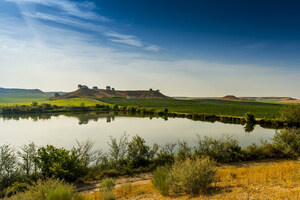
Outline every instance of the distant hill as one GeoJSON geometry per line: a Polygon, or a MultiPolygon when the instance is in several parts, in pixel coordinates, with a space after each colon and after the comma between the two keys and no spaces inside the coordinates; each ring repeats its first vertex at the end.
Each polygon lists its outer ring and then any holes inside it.
{"type": "Polygon", "coordinates": [[[237,96],[232,95],[229,95],[225,96],[219,99],[226,100],[240,100],[242,99],[235,97],[237,96]]]}
{"type": "Polygon", "coordinates": [[[0,88],[0,94],[47,94],[42,91],[38,89],[23,89],[7,88],[0,88]]]}
{"type": "Polygon", "coordinates": [[[238,97],[245,100],[255,100],[260,101],[260,100],[264,101],[262,100],[266,100],[273,101],[271,100],[276,101],[286,101],[297,100],[297,99],[290,97],[238,97]]]}
{"type": "Polygon", "coordinates": [[[61,99],[76,98],[106,98],[119,97],[128,98],[135,99],[133,98],[143,99],[158,98],[156,99],[171,98],[164,95],[158,91],[151,90],[138,90],[128,91],[114,90],[96,89],[82,88],[73,92],[64,94],[58,97],[54,97],[50,99],[53,100],[61,99]]]}

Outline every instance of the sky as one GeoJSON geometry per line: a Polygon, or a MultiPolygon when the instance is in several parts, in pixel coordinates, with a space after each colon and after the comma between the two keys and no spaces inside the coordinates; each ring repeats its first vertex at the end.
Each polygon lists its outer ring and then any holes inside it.
{"type": "Polygon", "coordinates": [[[214,97],[227,95],[246,96],[287,96],[300,98],[299,88],[300,84],[300,2],[289,0],[282,1],[272,0],[154,0],[100,0],[96,1],[60,0],[0,0],[0,87],[11,88],[38,88],[44,91],[75,91],[78,84],[103,88],[108,85],[120,90],[158,89],[163,93],[170,96],[214,97]]]}

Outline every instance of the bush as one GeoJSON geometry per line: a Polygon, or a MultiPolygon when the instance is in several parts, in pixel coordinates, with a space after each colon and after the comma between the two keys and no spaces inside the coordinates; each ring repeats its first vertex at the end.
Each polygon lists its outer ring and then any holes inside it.
{"type": "Polygon", "coordinates": [[[105,191],[112,191],[115,185],[115,180],[111,178],[107,178],[101,183],[100,188],[100,190],[105,191]]]}
{"type": "Polygon", "coordinates": [[[170,186],[170,184],[168,174],[168,169],[165,167],[159,167],[154,171],[152,180],[151,180],[154,187],[159,190],[161,194],[165,196],[169,194],[170,186]]]}
{"type": "Polygon", "coordinates": [[[108,191],[104,193],[102,197],[102,200],[115,200],[116,198],[113,192],[112,191],[108,191]]]}
{"type": "Polygon", "coordinates": [[[255,123],[255,119],[254,115],[249,112],[247,112],[246,114],[245,112],[245,117],[246,123],[255,123]]]}
{"type": "Polygon", "coordinates": [[[237,139],[234,138],[229,136],[223,136],[223,137],[219,139],[214,139],[209,137],[205,137],[202,139],[198,134],[197,137],[198,137],[196,141],[197,145],[195,149],[195,155],[199,157],[204,156],[208,156],[218,162],[226,162],[239,161],[243,157],[242,152],[242,150],[238,143],[237,139]]]}
{"type": "Polygon", "coordinates": [[[76,150],[70,151],[66,150],[63,148],[57,148],[51,145],[47,145],[46,147],[42,147],[38,149],[38,165],[41,170],[42,174],[47,177],[51,177],[54,176],[58,178],[63,179],[67,181],[72,182],[76,181],[79,177],[85,175],[87,171],[87,167],[85,166],[85,162],[81,156],[76,150]]]}
{"type": "Polygon", "coordinates": [[[281,116],[284,121],[289,123],[292,124],[299,124],[300,122],[300,104],[289,104],[285,106],[281,109],[281,116]]]}
{"type": "Polygon", "coordinates": [[[177,160],[172,166],[169,174],[170,182],[171,187],[174,192],[184,192],[188,194],[196,195],[200,192],[206,192],[208,187],[215,179],[216,175],[215,162],[211,160],[207,157],[201,158],[191,159],[189,158],[182,162],[177,160]]]}
{"type": "Polygon", "coordinates": [[[40,180],[39,180],[35,183],[33,185],[29,186],[27,191],[24,194],[24,199],[29,200],[38,200],[36,199],[43,200],[53,200],[51,199],[66,200],[71,199],[75,189],[73,185],[66,183],[58,179],[55,179],[51,178],[44,181],[40,180]]]}
{"type": "Polygon", "coordinates": [[[298,156],[300,153],[300,134],[299,130],[295,129],[284,129],[279,132],[276,132],[273,138],[273,146],[282,153],[284,157],[291,157],[298,156]]]}
{"type": "Polygon", "coordinates": [[[47,200],[71,200],[72,198],[72,192],[69,188],[65,187],[62,185],[58,185],[52,192],[51,190],[47,196],[47,200]]]}
{"type": "Polygon", "coordinates": [[[19,192],[23,192],[27,189],[28,185],[29,184],[25,183],[16,182],[14,183],[9,187],[6,190],[6,194],[7,196],[11,196],[18,193],[19,192]]]}

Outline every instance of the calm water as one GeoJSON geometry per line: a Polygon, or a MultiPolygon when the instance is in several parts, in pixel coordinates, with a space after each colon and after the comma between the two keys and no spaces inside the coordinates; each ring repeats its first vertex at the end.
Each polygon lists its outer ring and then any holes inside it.
{"type": "Polygon", "coordinates": [[[179,140],[186,140],[192,145],[197,134],[201,136],[209,136],[217,138],[223,135],[231,135],[237,138],[241,146],[244,147],[254,142],[258,143],[260,138],[270,141],[275,133],[274,129],[265,129],[259,126],[255,127],[253,132],[247,134],[242,125],[226,124],[218,122],[212,123],[179,118],[170,118],[167,120],[160,118],[147,118],[105,115],[85,114],[86,115],[68,116],[61,115],[59,116],[52,116],[47,119],[35,119],[31,118],[23,119],[8,119],[0,118],[0,145],[7,143],[17,147],[27,144],[32,141],[39,145],[53,144],[58,147],[70,148],[76,144],[76,140],[83,141],[89,138],[95,142],[95,147],[106,150],[108,146],[109,136],[119,137],[126,132],[131,136],[138,134],[144,138],[150,146],[155,143],[162,145],[168,143],[175,142],[179,140]]]}

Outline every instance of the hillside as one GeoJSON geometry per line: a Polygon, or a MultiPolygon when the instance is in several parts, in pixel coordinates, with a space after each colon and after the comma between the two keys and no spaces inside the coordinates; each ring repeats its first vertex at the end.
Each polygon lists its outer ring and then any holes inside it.
{"type": "Polygon", "coordinates": [[[225,96],[219,99],[224,100],[235,100],[233,101],[242,100],[233,95],[228,95],[226,96],[225,96]]]}
{"type": "Polygon", "coordinates": [[[0,88],[0,95],[3,94],[15,94],[13,95],[22,94],[45,94],[44,92],[38,89],[23,89],[7,88],[0,88]]]}
{"type": "Polygon", "coordinates": [[[162,99],[171,98],[164,95],[158,91],[150,90],[148,91],[144,90],[128,91],[112,90],[96,89],[82,88],[73,92],[61,95],[61,96],[51,98],[51,100],[65,99],[74,98],[107,98],[118,97],[134,99],[162,99]]]}
{"type": "Polygon", "coordinates": [[[263,101],[277,102],[294,103],[299,103],[300,101],[294,98],[290,97],[238,97],[241,99],[246,100],[263,101]]]}

